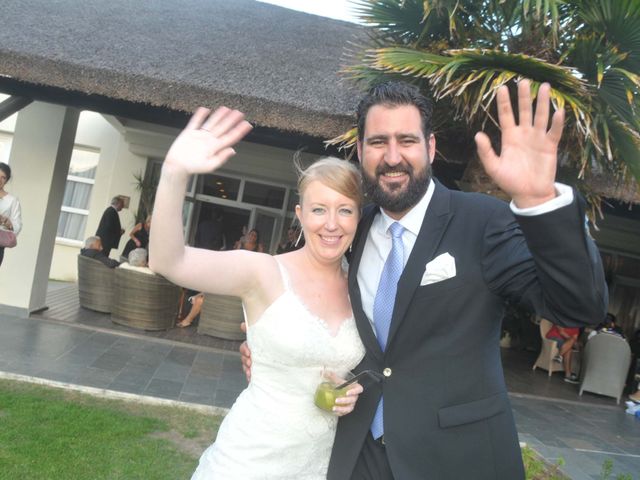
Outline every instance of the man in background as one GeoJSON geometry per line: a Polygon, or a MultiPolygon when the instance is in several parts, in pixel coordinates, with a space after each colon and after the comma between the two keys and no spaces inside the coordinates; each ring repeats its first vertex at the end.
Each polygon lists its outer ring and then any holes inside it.
{"type": "Polygon", "coordinates": [[[85,257],[92,258],[101,262],[106,266],[110,268],[114,268],[118,266],[119,262],[113,259],[110,259],[104,252],[102,243],[100,237],[96,236],[90,236],[85,241],[84,248],[81,249],[80,254],[85,257]]]}
{"type": "Polygon", "coordinates": [[[123,199],[119,196],[114,196],[110,205],[104,212],[102,216],[95,235],[101,238],[103,251],[108,258],[109,255],[112,248],[118,249],[120,237],[125,232],[121,227],[120,221],[118,213],[122,210],[124,203],[123,199]]]}

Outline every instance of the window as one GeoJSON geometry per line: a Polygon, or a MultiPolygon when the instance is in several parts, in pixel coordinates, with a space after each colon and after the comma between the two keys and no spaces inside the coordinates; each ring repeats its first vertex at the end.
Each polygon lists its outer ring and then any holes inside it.
{"type": "Polygon", "coordinates": [[[95,181],[95,176],[99,158],[99,151],[77,146],[73,149],[57,231],[57,237],[72,240],[80,241],[84,240],[86,223],[89,212],[91,192],[95,181]]]}
{"type": "Polygon", "coordinates": [[[213,174],[203,175],[202,193],[205,195],[230,200],[237,200],[239,190],[241,181],[238,179],[213,174]]]}
{"type": "Polygon", "coordinates": [[[243,202],[279,209],[282,209],[285,195],[286,189],[281,187],[246,181],[243,196],[243,202]]]}

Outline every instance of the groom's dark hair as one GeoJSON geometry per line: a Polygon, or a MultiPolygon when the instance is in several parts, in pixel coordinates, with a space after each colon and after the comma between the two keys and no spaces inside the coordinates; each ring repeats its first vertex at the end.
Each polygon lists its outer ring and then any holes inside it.
{"type": "Polygon", "coordinates": [[[418,88],[414,85],[401,81],[394,80],[374,85],[369,91],[361,100],[357,108],[356,114],[358,135],[359,142],[363,140],[366,116],[370,108],[376,105],[396,106],[405,105],[411,105],[416,107],[420,113],[422,124],[422,128],[425,138],[428,139],[431,133],[432,128],[431,123],[433,107],[432,101],[426,96],[422,94],[418,88]]]}

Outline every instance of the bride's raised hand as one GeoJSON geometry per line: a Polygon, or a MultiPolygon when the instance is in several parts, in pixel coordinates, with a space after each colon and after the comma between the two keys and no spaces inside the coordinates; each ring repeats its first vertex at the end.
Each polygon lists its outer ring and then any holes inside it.
{"type": "Polygon", "coordinates": [[[224,107],[219,107],[212,114],[211,110],[202,107],[197,109],[184,130],[178,136],[168,151],[165,161],[165,165],[181,170],[188,174],[208,173],[218,168],[226,162],[236,151],[231,147],[242,139],[252,128],[251,124],[245,120],[242,112],[224,107]]]}

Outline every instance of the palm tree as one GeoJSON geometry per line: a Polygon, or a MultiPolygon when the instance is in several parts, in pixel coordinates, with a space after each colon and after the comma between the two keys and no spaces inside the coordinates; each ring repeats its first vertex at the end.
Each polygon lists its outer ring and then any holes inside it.
{"type": "MultiPolygon", "coordinates": [[[[636,114],[639,104],[640,70],[640,0],[352,0],[353,7],[362,22],[368,26],[368,42],[352,49],[347,76],[367,85],[399,76],[429,90],[436,100],[435,130],[439,135],[439,154],[450,160],[470,159],[463,180],[485,190],[492,188],[478,181],[479,170],[470,134],[481,127],[493,138],[498,136],[493,100],[499,86],[521,78],[531,78],[534,95],[543,81],[551,84],[553,105],[567,109],[567,119],[560,162],[565,181],[578,185],[596,208],[599,203],[599,193],[589,188],[589,180],[599,174],[619,182],[640,183],[640,123],[636,114]],[[450,131],[455,133],[443,141],[442,133],[450,131]]],[[[354,144],[355,130],[333,140],[345,146],[354,144]]]]}

